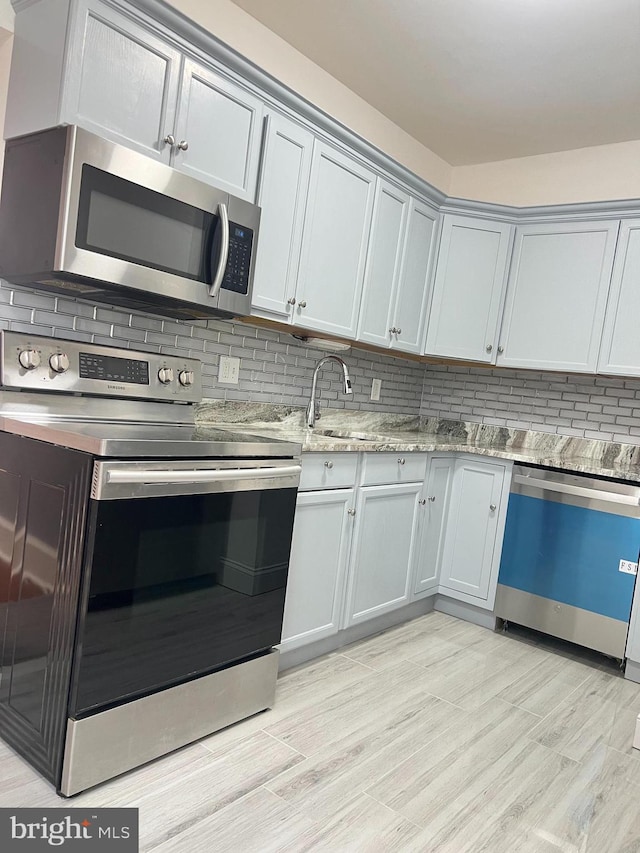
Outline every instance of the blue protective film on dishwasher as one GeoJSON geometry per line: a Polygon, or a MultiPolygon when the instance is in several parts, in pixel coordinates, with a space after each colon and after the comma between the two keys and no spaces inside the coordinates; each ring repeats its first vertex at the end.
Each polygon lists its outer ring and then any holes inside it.
{"type": "Polygon", "coordinates": [[[512,493],[509,499],[504,541],[499,576],[499,583],[527,592],[626,622],[629,618],[636,576],[619,571],[620,560],[637,561],[640,548],[640,519],[632,518],[512,493]]]}

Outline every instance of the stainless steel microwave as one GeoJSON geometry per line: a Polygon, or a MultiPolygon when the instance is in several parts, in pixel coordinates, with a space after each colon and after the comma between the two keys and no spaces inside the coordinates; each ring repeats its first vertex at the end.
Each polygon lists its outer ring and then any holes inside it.
{"type": "Polygon", "coordinates": [[[186,318],[205,317],[209,315],[240,316],[250,313],[255,253],[261,210],[256,206],[126,148],[103,139],[75,126],[64,126],[6,141],[0,212],[0,277],[17,284],[29,284],[101,302],[186,318]]]}

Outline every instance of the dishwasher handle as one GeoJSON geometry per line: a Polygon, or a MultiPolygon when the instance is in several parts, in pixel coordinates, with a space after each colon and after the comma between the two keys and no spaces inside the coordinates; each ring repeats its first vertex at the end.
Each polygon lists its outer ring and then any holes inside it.
{"type": "Polygon", "coordinates": [[[539,478],[516,474],[512,477],[514,483],[543,491],[552,491],[583,498],[635,507],[640,506],[640,498],[633,496],[570,484],[556,482],[539,478]]]}

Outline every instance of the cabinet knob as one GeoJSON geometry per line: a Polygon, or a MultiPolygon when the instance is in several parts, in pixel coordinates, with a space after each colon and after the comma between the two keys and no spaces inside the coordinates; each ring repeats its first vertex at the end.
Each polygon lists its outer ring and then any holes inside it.
{"type": "Polygon", "coordinates": [[[399,457],[397,461],[399,465],[404,465],[406,461],[405,458],[401,458],[403,457],[400,458],[399,457]]]}
{"type": "Polygon", "coordinates": [[[495,504],[490,504],[489,508],[491,512],[494,512],[496,509],[497,508],[495,504]]]}
{"type": "Polygon", "coordinates": [[[502,354],[504,351],[504,347],[502,346],[498,346],[497,352],[499,353],[497,354],[502,354]]]}
{"type": "Polygon", "coordinates": [[[493,348],[492,344],[487,344],[486,347],[486,352],[489,353],[491,352],[493,348]]]}
{"type": "Polygon", "coordinates": [[[393,327],[389,329],[389,333],[393,335],[394,334],[395,334],[397,330],[395,329],[397,328],[393,327]]]}
{"type": "Polygon", "coordinates": [[[294,306],[296,303],[296,299],[293,297],[292,297],[287,300],[287,304],[294,306]]]}
{"type": "Polygon", "coordinates": [[[188,142],[185,140],[181,140],[177,145],[178,150],[184,151],[188,151],[189,146],[188,142]]]}
{"type": "Polygon", "coordinates": [[[349,516],[354,517],[356,514],[356,510],[352,508],[349,508],[348,510],[348,514],[349,516]]]}
{"type": "Polygon", "coordinates": [[[429,502],[435,502],[436,498],[435,495],[428,497],[429,502]]]}
{"type": "Polygon", "coordinates": [[[425,506],[426,504],[426,499],[421,499],[420,498],[419,503],[421,506],[425,506]]]}
{"type": "Polygon", "coordinates": [[[402,333],[402,330],[399,326],[396,330],[396,334],[399,335],[402,333]]]}
{"type": "Polygon", "coordinates": [[[327,469],[332,469],[333,467],[333,462],[331,461],[326,461],[325,460],[324,465],[327,469]]]}
{"type": "Polygon", "coordinates": [[[164,137],[163,142],[166,144],[171,146],[171,147],[175,146],[176,142],[175,138],[173,135],[169,134],[164,137]]]}
{"type": "Polygon", "coordinates": [[[299,308],[306,308],[307,304],[306,301],[302,301],[297,304],[299,304],[299,308]]]}

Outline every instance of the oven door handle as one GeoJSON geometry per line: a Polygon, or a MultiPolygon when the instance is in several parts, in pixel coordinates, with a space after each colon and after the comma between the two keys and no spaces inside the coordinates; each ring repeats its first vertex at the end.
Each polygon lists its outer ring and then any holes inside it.
{"type": "Polygon", "coordinates": [[[124,468],[107,471],[107,482],[115,484],[169,484],[212,483],[231,480],[239,481],[263,479],[283,478],[301,474],[301,465],[290,465],[292,466],[231,469],[175,470],[128,469],[124,468]]]}

